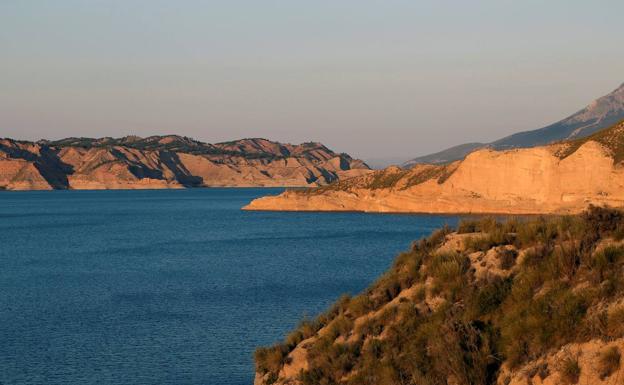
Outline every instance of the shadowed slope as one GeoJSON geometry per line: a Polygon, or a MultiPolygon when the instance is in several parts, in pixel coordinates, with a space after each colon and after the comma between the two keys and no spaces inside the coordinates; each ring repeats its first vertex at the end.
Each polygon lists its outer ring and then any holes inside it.
{"type": "Polygon", "coordinates": [[[298,186],[303,187],[323,185],[340,179],[361,175],[370,171],[365,163],[346,154],[338,154],[319,143],[306,143],[299,145],[284,144],[261,139],[245,139],[226,143],[210,144],[175,135],[142,138],[133,136],[121,138],[69,138],[56,141],[23,142],[6,139],[0,140],[0,189],[106,189],[173,188],[208,186],[298,186]]]}

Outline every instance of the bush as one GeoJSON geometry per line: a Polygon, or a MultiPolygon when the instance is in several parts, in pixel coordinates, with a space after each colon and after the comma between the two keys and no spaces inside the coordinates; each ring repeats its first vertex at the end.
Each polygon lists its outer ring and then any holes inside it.
{"type": "Polygon", "coordinates": [[[551,221],[546,220],[544,217],[540,217],[535,220],[528,222],[522,226],[519,227],[517,233],[517,247],[527,247],[539,244],[548,245],[558,234],[558,229],[556,224],[551,221]]]}
{"type": "Polygon", "coordinates": [[[472,219],[463,219],[458,223],[457,232],[459,234],[474,233],[479,231],[478,223],[476,220],[472,219]]]}
{"type": "Polygon", "coordinates": [[[353,326],[353,321],[343,315],[340,315],[333,320],[329,325],[329,331],[328,335],[329,335],[331,339],[335,339],[340,336],[347,337],[348,333],[352,330],[353,326]]]}
{"type": "Polygon", "coordinates": [[[463,219],[458,223],[457,233],[461,234],[468,233],[476,233],[478,232],[489,233],[493,232],[498,229],[503,227],[504,225],[498,222],[495,217],[489,216],[478,218],[463,219]]]}
{"type": "Polygon", "coordinates": [[[485,234],[468,237],[464,242],[466,249],[472,251],[487,251],[494,247],[513,243],[515,238],[513,234],[507,232],[504,228],[500,227],[495,229],[491,232],[485,234]]]}
{"type": "Polygon", "coordinates": [[[441,293],[446,294],[446,298],[451,301],[455,300],[462,289],[466,287],[467,279],[466,274],[470,266],[470,261],[466,256],[456,253],[444,253],[435,255],[427,268],[428,274],[434,278],[435,287],[432,288],[432,293],[437,290],[441,293]]]}
{"type": "Polygon", "coordinates": [[[620,246],[609,246],[592,255],[588,264],[589,269],[594,273],[595,282],[599,283],[606,279],[606,273],[613,270],[613,265],[622,261],[621,260],[624,255],[624,248],[620,246]]]}
{"type": "Polygon", "coordinates": [[[288,348],[290,350],[294,349],[300,342],[313,336],[319,329],[315,322],[307,319],[303,319],[299,324],[296,329],[287,336],[284,343],[288,348]]]}
{"type": "Polygon", "coordinates": [[[429,264],[428,271],[432,277],[441,282],[447,282],[455,280],[462,276],[469,266],[469,262],[467,258],[459,253],[444,253],[436,255],[429,264]]]}
{"type": "Polygon", "coordinates": [[[285,362],[287,355],[286,349],[281,346],[277,345],[269,348],[257,348],[254,354],[254,358],[256,363],[256,371],[263,374],[270,373],[277,374],[285,362]]]}
{"type": "Polygon", "coordinates": [[[498,309],[510,293],[513,281],[510,279],[502,279],[498,278],[478,291],[472,308],[472,317],[477,318],[490,313],[498,309]]]}
{"type": "Polygon", "coordinates": [[[598,368],[600,379],[603,380],[618,370],[620,366],[621,356],[619,349],[615,346],[607,348],[600,352],[598,360],[598,368]]]}
{"type": "Polygon", "coordinates": [[[612,209],[605,207],[601,207],[590,205],[588,209],[580,216],[589,226],[590,231],[600,235],[610,232],[614,232],[621,227],[624,217],[621,211],[612,209]]]}
{"type": "Polygon", "coordinates": [[[367,313],[372,310],[374,306],[372,301],[368,295],[363,294],[357,296],[352,299],[348,307],[348,311],[350,312],[353,317],[358,317],[367,313]]]}
{"type": "Polygon", "coordinates": [[[559,373],[563,384],[577,384],[580,378],[581,370],[577,358],[570,355],[565,356],[559,364],[559,373]]]}
{"type": "Polygon", "coordinates": [[[607,332],[610,337],[617,338],[624,336],[624,306],[618,306],[608,312],[607,325],[607,332]]]}
{"type": "Polygon", "coordinates": [[[541,296],[527,300],[520,298],[513,298],[513,288],[511,298],[507,302],[501,322],[501,349],[512,365],[518,365],[528,358],[535,358],[544,353],[551,347],[559,346],[568,341],[575,339],[579,332],[578,327],[586,312],[587,305],[582,297],[574,293],[567,286],[560,286],[552,289],[541,296]]]}
{"type": "Polygon", "coordinates": [[[500,268],[503,270],[508,270],[512,268],[515,264],[516,259],[518,255],[517,251],[513,249],[507,249],[505,248],[499,252],[500,264],[500,268]]]}

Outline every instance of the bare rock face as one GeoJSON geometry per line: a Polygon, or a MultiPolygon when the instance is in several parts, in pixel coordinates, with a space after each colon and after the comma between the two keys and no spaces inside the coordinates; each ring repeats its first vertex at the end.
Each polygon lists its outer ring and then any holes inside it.
{"type": "Polygon", "coordinates": [[[447,213],[507,213],[520,214],[543,213],[573,213],[582,211],[590,204],[624,207],[624,122],[584,139],[535,148],[500,151],[484,149],[472,153],[466,159],[446,165],[418,165],[406,171],[394,167],[308,191],[288,191],[278,196],[261,198],[253,201],[244,209],[255,210],[398,212],[447,213]]]}
{"type": "Polygon", "coordinates": [[[336,180],[358,176],[368,173],[370,169],[365,163],[346,154],[338,154],[319,143],[306,143],[299,145],[284,144],[262,139],[247,139],[231,142],[215,144],[202,143],[189,138],[171,135],[143,138],[132,136],[117,139],[111,138],[90,139],[86,138],[69,138],[53,142],[41,141],[37,143],[0,139],[0,189],[11,190],[82,189],[152,189],[217,186],[248,187],[308,187],[325,185],[336,180]]]}

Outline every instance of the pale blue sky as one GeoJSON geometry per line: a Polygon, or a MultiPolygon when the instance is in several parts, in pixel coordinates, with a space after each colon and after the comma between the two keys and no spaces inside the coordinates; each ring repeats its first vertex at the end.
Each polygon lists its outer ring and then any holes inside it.
{"type": "Polygon", "coordinates": [[[257,136],[289,142],[320,141],[333,148],[366,158],[396,157],[403,158],[424,154],[467,141],[489,141],[517,131],[541,127],[576,111],[594,98],[607,93],[624,82],[624,1],[526,0],[522,1],[360,0],[234,0],[222,1],[122,0],[114,1],[82,0],[0,0],[0,136],[30,139],[76,136],[113,136],[176,133],[211,142],[257,136]]]}

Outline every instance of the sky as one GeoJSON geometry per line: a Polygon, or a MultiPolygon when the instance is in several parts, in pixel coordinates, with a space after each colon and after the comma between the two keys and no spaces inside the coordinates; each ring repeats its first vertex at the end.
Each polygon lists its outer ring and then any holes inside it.
{"type": "Polygon", "coordinates": [[[185,0],[0,0],[0,137],[34,140],[79,136],[89,137],[168,134],[175,133],[211,143],[254,136],[294,143],[317,140],[335,150],[366,159],[407,159],[465,142],[490,141],[518,131],[539,128],[569,115],[624,83],[624,22],[624,1],[528,0],[455,1],[437,0],[235,0],[213,1],[185,0]]]}

